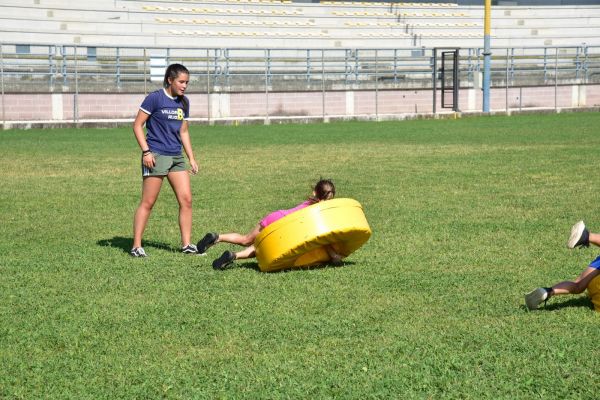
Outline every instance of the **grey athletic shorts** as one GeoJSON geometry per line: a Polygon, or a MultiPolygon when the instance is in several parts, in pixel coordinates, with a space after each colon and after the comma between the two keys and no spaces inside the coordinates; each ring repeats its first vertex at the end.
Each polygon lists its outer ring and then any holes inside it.
{"type": "Polygon", "coordinates": [[[149,168],[145,166],[142,161],[142,177],[151,176],[166,176],[170,172],[186,171],[186,163],[185,159],[183,155],[174,156],[170,156],[153,153],[155,160],[155,164],[154,168],[149,168]]]}

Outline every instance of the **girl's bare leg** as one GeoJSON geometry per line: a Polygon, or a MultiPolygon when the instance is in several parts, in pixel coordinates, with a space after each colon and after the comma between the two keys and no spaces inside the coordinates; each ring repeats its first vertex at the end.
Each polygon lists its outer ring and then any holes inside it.
{"type": "Polygon", "coordinates": [[[237,259],[243,259],[254,258],[256,253],[254,245],[251,245],[240,251],[235,253],[236,260],[237,259]]]}
{"type": "Polygon", "coordinates": [[[230,251],[226,251],[218,258],[213,261],[213,268],[218,269],[222,269],[233,262],[236,259],[246,259],[255,257],[255,252],[254,241],[261,229],[260,224],[257,224],[248,234],[242,235],[238,233],[231,233],[219,234],[215,243],[220,242],[224,242],[246,246],[244,249],[238,252],[234,253],[230,251]]]}
{"type": "Polygon", "coordinates": [[[170,172],[167,176],[179,204],[179,222],[182,246],[185,247],[191,243],[192,219],[192,198],[189,174],[187,171],[179,171],[175,172],[170,172]]]}
{"type": "Polygon", "coordinates": [[[150,176],[143,179],[142,188],[142,197],[139,205],[135,213],[133,227],[134,234],[132,247],[142,247],[142,237],[148,220],[153,207],[159,195],[163,179],[163,177],[150,176]]]}
{"type": "Polygon", "coordinates": [[[221,242],[236,244],[243,246],[252,246],[261,229],[260,224],[257,224],[251,231],[244,235],[237,233],[229,233],[219,234],[216,243],[221,242]]]}

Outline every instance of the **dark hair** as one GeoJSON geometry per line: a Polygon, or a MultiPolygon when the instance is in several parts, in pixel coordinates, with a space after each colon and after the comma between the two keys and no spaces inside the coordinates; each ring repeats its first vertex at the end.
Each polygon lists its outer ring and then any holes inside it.
{"type": "MultiPolygon", "coordinates": [[[[164,89],[170,86],[169,79],[174,80],[180,75],[178,74],[184,73],[189,75],[189,70],[181,64],[175,63],[168,66],[165,72],[163,83],[164,89]]],[[[184,96],[178,96],[183,106],[186,113],[190,112],[189,111],[189,105],[186,100],[184,96]]]]}
{"type": "Polygon", "coordinates": [[[313,189],[315,196],[310,199],[316,202],[324,200],[329,200],[335,197],[335,186],[333,182],[329,179],[320,179],[316,184],[313,189]]]}

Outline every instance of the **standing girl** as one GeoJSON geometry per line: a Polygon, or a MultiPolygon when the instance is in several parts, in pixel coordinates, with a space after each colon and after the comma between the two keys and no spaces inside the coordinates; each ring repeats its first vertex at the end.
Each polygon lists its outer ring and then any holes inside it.
{"type": "Polygon", "coordinates": [[[193,153],[188,129],[189,101],[184,95],[189,81],[189,71],[182,64],[171,64],[166,70],[162,89],[150,93],[141,105],[133,125],[134,134],[142,152],[142,172],[143,180],[141,201],[135,213],[133,228],[134,232],[133,245],[130,254],[135,257],[145,257],[146,254],[142,246],[142,236],[152,209],[158,197],[165,175],[179,203],[179,223],[181,236],[182,252],[188,254],[197,253],[196,246],[191,243],[192,217],[192,199],[189,173],[186,169],[186,163],[181,151],[183,147],[189,160],[192,175],[198,173],[198,166],[193,153]],[[146,136],[143,128],[146,124],[146,136]]]}

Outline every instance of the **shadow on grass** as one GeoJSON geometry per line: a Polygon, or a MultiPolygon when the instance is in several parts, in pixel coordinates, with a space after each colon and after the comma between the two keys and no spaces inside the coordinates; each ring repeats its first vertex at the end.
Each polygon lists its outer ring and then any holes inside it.
{"type": "MultiPolygon", "coordinates": [[[[556,311],[564,308],[571,307],[585,307],[593,310],[594,306],[589,297],[585,296],[579,296],[581,297],[571,298],[567,300],[558,302],[556,300],[551,304],[545,306],[542,304],[536,311],[556,311]]],[[[520,307],[526,311],[528,310],[524,304],[520,307]]]]}
{"type": "MultiPolygon", "coordinates": [[[[282,270],[270,271],[265,273],[282,273],[289,272],[297,270],[316,270],[328,268],[339,268],[354,265],[354,262],[344,262],[340,265],[328,264],[324,264],[306,267],[287,268],[282,270]]],[[[262,272],[259,267],[257,262],[240,262],[236,263],[232,263],[227,267],[222,270],[226,270],[238,268],[244,268],[251,269],[257,272],[262,272]]]]}
{"type": "MultiPolygon", "coordinates": [[[[97,245],[105,247],[111,247],[120,248],[124,253],[129,253],[132,245],[133,239],[124,237],[117,236],[110,239],[103,239],[98,241],[97,245]]],[[[144,240],[144,247],[150,247],[154,248],[168,251],[173,252],[178,252],[179,250],[165,243],[152,241],[144,240]]]]}
{"type": "Polygon", "coordinates": [[[593,304],[588,296],[580,296],[578,297],[569,299],[565,301],[559,302],[553,302],[553,303],[541,308],[543,310],[550,311],[554,311],[559,310],[566,307],[584,307],[588,308],[592,310],[594,309],[593,304]]]}

